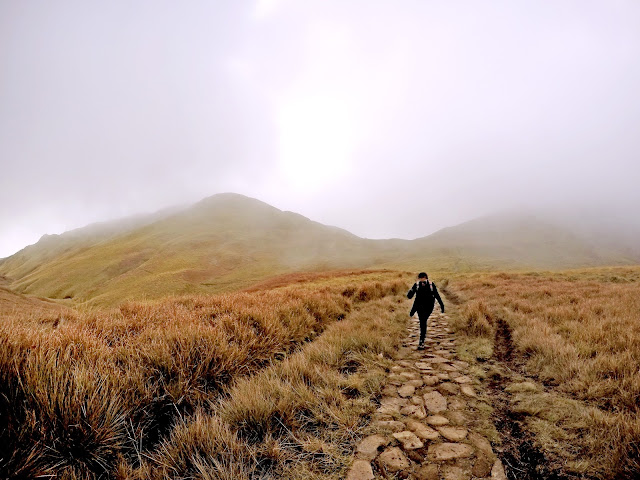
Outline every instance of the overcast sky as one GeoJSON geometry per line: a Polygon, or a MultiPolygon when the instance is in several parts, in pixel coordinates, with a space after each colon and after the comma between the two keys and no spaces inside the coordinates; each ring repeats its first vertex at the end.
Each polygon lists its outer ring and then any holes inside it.
{"type": "Polygon", "coordinates": [[[474,217],[507,208],[558,205],[599,205],[634,212],[640,205],[640,1],[618,1],[426,1],[270,0],[248,1],[54,1],[0,0],[0,257],[11,254],[47,233],[59,233],[85,224],[190,202],[224,191],[242,193],[366,237],[418,237],[474,217]]]}

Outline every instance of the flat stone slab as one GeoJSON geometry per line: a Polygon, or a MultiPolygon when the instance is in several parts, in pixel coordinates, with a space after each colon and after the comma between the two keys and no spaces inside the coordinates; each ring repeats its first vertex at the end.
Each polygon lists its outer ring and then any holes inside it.
{"type": "Polygon", "coordinates": [[[472,386],[468,385],[463,385],[460,387],[460,391],[465,395],[469,397],[475,398],[477,396],[472,386]]]}
{"type": "Polygon", "coordinates": [[[440,384],[437,388],[438,391],[444,395],[457,395],[460,390],[460,389],[459,385],[448,382],[447,382],[440,384]]]}
{"type": "Polygon", "coordinates": [[[426,421],[429,425],[436,426],[440,426],[447,425],[451,422],[448,419],[443,416],[439,415],[435,415],[427,417],[426,421]]]}
{"type": "Polygon", "coordinates": [[[423,394],[424,401],[427,408],[431,413],[439,413],[445,411],[447,408],[447,401],[445,397],[440,393],[435,391],[423,394]]]}
{"type": "Polygon", "coordinates": [[[409,405],[404,407],[399,411],[403,415],[410,416],[414,417],[418,419],[422,419],[426,417],[426,413],[424,407],[421,405],[409,405]]]}
{"type": "Polygon", "coordinates": [[[429,360],[431,361],[429,362],[436,363],[446,363],[450,362],[450,360],[441,356],[435,356],[429,360]]]}
{"type": "Polygon", "coordinates": [[[347,475],[346,480],[374,480],[374,476],[372,468],[370,462],[365,460],[355,460],[352,465],[347,475]]]}
{"type": "Polygon", "coordinates": [[[380,416],[392,416],[396,414],[400,413],[400,407],[397,405],[383,405],[376,410],[376,414],[380,416]]]}
{"type": "Polygon", "coordinates": [[[393,396],[386,396],[388,397],[383,397],[380,401],[381,406],[391,406],[391,405],[400,407],[405,406],[408,402],[407,400],[393,396]]]}
{"type": "Polygon", "coordinates": [[[472,381],[471,377],[467,376],[468,375],[464,375],[455,378],[454,381],[460,384],[462,384],[471,383],[472,381]]]}
{"type": "Polygon", "coordinates": [[[428,449],[428,458],[434,461],[443,461],[461,458],[467,458],[473,456],[473,449],[470,445],[459,443],[440,443],[430,445],[428,449]]]}
{"type": "Polygon", "coordinates": [[[407,428],[415,433],[417,437],[423,440],[435,440],[439,437],[439,433],[435,430],[428,426],[420,422],[413,420],[408,420],[406,423],[407,428]]]}
{"type": "Polygon", "coordinates": [[[413,379],[415,380],[410,380],[406,382],[406,385],[411,385],[415,387],[416,388],[422,387],[424,383],[422,379],[413,379]]]}
{"type": "Polygon", "coordinates": [[[450,441],[454,442],[458,442],[463,440],[467,436],[468,432],[466,428],[450,426],[443,426],[438,428],[438,430],[443,437],[450,441]]]}
{"type": "Polygon", "coordinates": [[[425,362],[416,362],[415,365],[418,369],[423,369],[428,370],[432,368],[430,364],[425,362]]]}
{"type": "Polygon", "coordinates": [[[380,435],[372,435],[361,440],[356,449],[356,457],[360,459],[371,461],[377,456],[379,448],[383,446],[388,444],[388,439],[380,435]]]}
{"type": "Polygon", "coordinates": [[[470,432],[468,436],[469,441],[471,442],[474,447],[484,454],[493,462],[496,460],[496,456],[493,450],[489,441],[484,437],[474,432],[470,432]]]}
{"type": "Polygon", "coordinates": [[[395,439],[402,443],[402,448],[405,450],[413,450],[421,448],[424,446],[423,442],[418,438],[414,432],[406,430],[401,432],[396,433],[392,434],[395,439]]]}
{"type": "Polygon", "coordinates": [[[428,376],[423,377],[423,381],[426,386],[434,386],[440,383],[441,380],[436,376],[432,375],[428,376]]]}
{"type": "Polygon", "coordinates": [[[413,395],[415,391],[415,386],[407,384],[404,385],[397,389],[397,392],[399,396],[405,398],[409,397],[413,395]]]}
{"type": "Polygon", "coordinates": [[[403,470],[409,467],[409,461],[400,448],[395,447],[388,448],[378,456],[377,463],[383,471],[391,472],[391,473],[403,470]]]}

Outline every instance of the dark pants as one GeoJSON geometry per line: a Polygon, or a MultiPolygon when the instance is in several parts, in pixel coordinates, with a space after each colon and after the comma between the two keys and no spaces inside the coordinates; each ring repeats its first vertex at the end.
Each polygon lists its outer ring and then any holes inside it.
{"type": "Polygon", "coordinates": [[[420,327],[420,331],[419,344],[423,344],[426,336],[427,328],[427,321],[434,308],[426,310],[420,310],[416,313],[418,313],[420,327]]]}

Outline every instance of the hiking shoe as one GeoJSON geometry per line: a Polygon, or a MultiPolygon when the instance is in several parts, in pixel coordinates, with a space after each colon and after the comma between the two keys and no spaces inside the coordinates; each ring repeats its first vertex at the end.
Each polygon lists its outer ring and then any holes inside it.
{"type": "Polygon", "coordinates": [[[423,350],[425,349],[424,344],[420,343],[417,348],[417,350],[423,350]]]}

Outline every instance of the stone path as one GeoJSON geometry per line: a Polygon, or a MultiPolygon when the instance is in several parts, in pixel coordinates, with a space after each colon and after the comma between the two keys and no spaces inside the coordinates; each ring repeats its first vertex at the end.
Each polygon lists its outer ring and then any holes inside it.
{"type": "Polygon", "coordinates": [[[468,373],[468,364],[455,358],[455,339],[447,323],[447,314],[435,313],[430,317],[425,350],[417,351],[419,328],[417,321],[411,321],[407,338],[388,377],[378,409],[373,418],[371,426],[376,433],[361,440],[356,449],[354,461],[346,480],[370,480],[384,478],[397,478],[421,480],[462,480],[481,479],[506,480],[503,464],[496,456],[489,441],[479,434],[470,430],[470,405],[476,400],[475,381],[468,373]]]}

